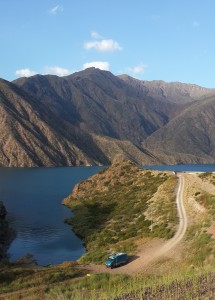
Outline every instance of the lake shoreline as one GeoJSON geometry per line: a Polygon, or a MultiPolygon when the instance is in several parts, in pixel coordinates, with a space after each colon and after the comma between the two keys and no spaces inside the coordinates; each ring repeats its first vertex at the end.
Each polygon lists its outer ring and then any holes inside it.
{"type": "MultiPolygon", "coordinates": [[[[12,261],[17,259],[23,256],[27,253],[32,253],[37,261],[39,265],[58,264],[64,261],[74,261],[80,258],[86,251],[82,237],[76,235],[69,225],[65,224],[64,220],[71,217],[72,211],[61,204],[62,200],[66,198],[72,191],[75,185],[95,174],[106,167],[82,167],[32,168],[0,168],[0,199],[5,199],[5,204],[10,214],[13,223],[13,227],[17,230],[17,236],[12,242],[8,250],[12,261]],[[25,244],[25,250],[22,248],[25,244]]],[[[171,171],[196,172],[215,172],[215,165],[170,165],[171,171]]],[[[148,169],[152,168],[154,169],[163,168],[167,169],[167,165],[163,166],[143,166],[142,168],[148,169]]]]}

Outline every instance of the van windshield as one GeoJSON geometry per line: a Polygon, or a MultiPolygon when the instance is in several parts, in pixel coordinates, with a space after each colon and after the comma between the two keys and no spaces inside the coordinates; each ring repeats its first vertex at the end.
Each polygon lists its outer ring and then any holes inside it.
{"type": "Polygon", "coordinates": [[[115,260],[111,257],[108,257],[109,262],[110,261],[114,261],[115,260]]]}

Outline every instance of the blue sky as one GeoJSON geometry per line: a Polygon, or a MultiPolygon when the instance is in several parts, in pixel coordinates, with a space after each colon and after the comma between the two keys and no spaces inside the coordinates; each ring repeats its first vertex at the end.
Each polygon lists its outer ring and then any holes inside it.
{"type": "Polygon", "coordinates": [[[90,66],[96,66],[110,71],[116,75],[124,73],[143,80],[151,80],[178,81],[197,84],[207,87],[215,87],[215,0],[209,0],[119,0],[81,0],[77,1],[69,0],[2,0],[0,4],[0,38],[1,42],[0,53],[1,60],[0,67],[0,77],[9,80],[13,80],[21,76],[28,76],[36,73],[43,74],[55,74],[61,76],[70,74],[90,66]]]}

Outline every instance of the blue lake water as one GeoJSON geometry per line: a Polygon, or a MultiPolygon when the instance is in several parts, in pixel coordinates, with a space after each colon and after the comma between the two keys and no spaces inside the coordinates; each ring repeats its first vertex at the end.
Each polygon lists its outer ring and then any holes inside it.
{"type": "Polygon", "coordinates": [[[9,251],[10,259],[13,261],[29,253],[33,254],[39,265],[56,264],[66,261],[75,260],[81,256],[85,251],[82,242],[72,231],[70,226],[64,223],[64,219],[72,215],[71,211],[60,203],[61,201],[70,194],[75,184],[85,179],[99,171],[102,167],[68,167],[66,168],[31,168],[27,169],[17,168],[0,168],[0,198],[4,203],[9,213],[7,218],[11,221],[12,227],[17,231],[17,236],[10,246],[9,251]]]}
{"type": "MultiPolygon", "coordinates": [[[[85,251],[82,241],[71,231],[71,227],[64,223],[64,219],[72,215],[71,211],[61,204],[62,199],[70,194],[75,184],[100,171],[104,167],[65,167],[63,168],[31,168],[27,169],[23,168],[0,168],[0,198],[4,203],[9,213],[8,217],[17,233],[17,236],[10,246],[9,253],[12,261],[21,257],[28,253],[32,253],[37,261],[39,265],[56,264],[66,261],[77,260],[85,251]]],[[[171,165],[169,166],[145,166],[143,167],[149,169],[179,171],[215,172],[215,165],[179,165],[175,166],[171,165]]]]}

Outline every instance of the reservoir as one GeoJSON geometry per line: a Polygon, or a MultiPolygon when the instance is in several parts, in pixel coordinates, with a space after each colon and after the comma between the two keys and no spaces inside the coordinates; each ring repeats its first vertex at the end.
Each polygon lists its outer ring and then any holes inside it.
{"type": "Polygon", "coordinates": [[[98,172],[103,167],[64,167],[62,168],[0,168],[0,198],[4,203],[8,212],[8,218],[17,235],[9,249],[10,260],[13,261],[29,253],[33,255],[39,265],[55,264],[78,259],[85,251],[82,241],[73,233],[70,226],[64,223],[64,219],[72,216],[71,211],[60,203],[61,201],[70,194],[75,184],[98,172]]]}
{"type": "MultiPolygon", "coordinates": [[[[63,167],[61,168],[0,168],[0,198],[4,203],[8,212],[8,218],[17,234],[9,249],[10,260],[13,261],[29,253],[33,255],[39,265],[58,264],[64,262],[78,259],[85,251],[82,241],[73,233],[70,226],[64,223],[65,218],[72,216],[72,212],[60,203],[61,201],[70,194],[75,184],[93,175],[103,169],[103,167],[63,167]]],[[[144,166],[144,168],[150,169],[163,170],[193,172],[215,172],[215,165],[172,165],[168,166],[144,166]]]]}

